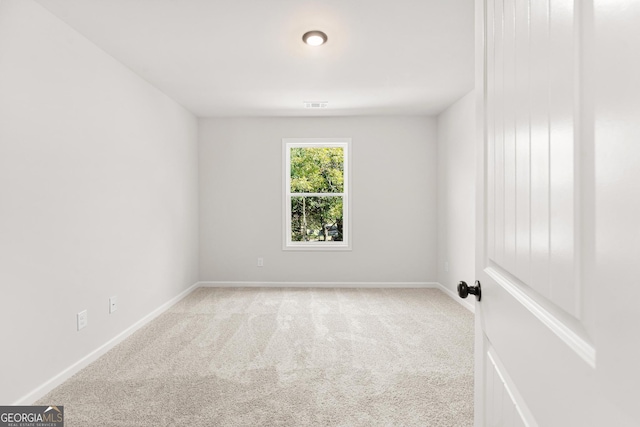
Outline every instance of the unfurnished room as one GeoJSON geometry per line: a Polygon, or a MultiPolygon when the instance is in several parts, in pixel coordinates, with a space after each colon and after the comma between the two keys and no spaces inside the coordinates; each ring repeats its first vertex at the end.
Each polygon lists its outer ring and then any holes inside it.
{"type": "Polygon", "coordinates": [[[631,427],[639,425],[640,339],[636,291],[640,268],[640,144],[640,2],[629,0],[0,0],[0,426],[74,427],[237,426],[631,427]]]}

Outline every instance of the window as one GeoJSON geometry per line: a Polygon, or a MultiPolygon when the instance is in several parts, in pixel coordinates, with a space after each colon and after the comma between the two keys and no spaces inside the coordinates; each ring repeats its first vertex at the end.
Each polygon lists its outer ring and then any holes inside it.
{"type": "Polygon", "coordinates": [[[350,250],[349,193],[349,165],[350,139],[288,139],[283,139],[284,169],[284,249],[333,250],[350,250]]]}

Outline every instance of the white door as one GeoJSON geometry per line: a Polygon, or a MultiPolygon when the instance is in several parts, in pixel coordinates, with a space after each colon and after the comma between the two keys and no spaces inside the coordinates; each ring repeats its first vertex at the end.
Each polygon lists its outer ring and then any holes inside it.
{"type": "Polygon", "coordinates": [[[482,292],[481,301],[476,303],[476,426],[603,427],[640,426],[640,259],[640,0],[477,0],[477,20],[478,170],[476,269],[482,292]]]}

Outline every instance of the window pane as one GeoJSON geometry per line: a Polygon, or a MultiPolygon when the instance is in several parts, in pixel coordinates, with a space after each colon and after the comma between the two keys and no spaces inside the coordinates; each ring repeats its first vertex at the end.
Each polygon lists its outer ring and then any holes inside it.
{"type": "Polygon", "coordinates": [[[290,170],[291,168],[291,187],[290,192],[295,193],[344,193],[344,152],[342,147],[297,147],[291,149],[290,170]]]}
{"type": "Polygon", "coordinates": [[[343,241],[343,196],[312,197],[306,196],[291,196],[291,241],[295,242],[312,241],[316,242],[327,241],[343,241]]]}

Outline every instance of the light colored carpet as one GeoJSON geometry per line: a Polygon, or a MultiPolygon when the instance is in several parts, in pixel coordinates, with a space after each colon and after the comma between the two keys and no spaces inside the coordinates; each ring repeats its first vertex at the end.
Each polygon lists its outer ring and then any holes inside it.
{"type": "Polygon", "coordinates": [[[471,426],[473,417],[473,315],[443,293],[434,289],[362,289],[200,288],[96,361],[40,400],[39,404],[65,405],[66,427],[129,426],[471,426]]]}

